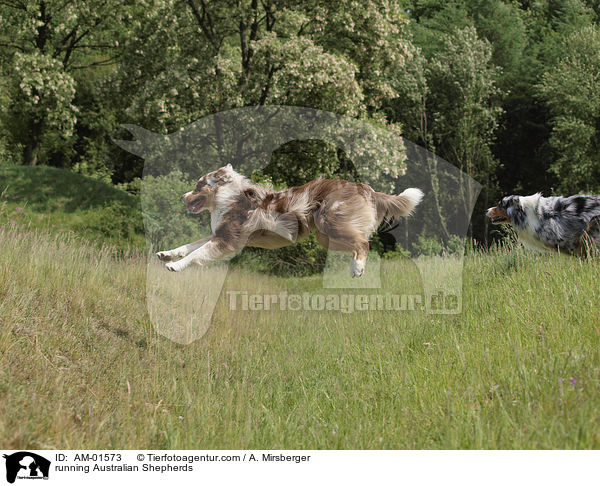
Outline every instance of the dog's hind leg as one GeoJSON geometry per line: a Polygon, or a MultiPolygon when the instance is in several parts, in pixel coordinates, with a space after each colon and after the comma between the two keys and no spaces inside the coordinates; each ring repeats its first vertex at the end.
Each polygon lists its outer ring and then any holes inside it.
{"type": "Polygon", "coordinates": [[[353,259],[350,265],[350,273],[353,278],[362,276],[364,272],[367,257],[369,250],[369,242],[364,240],[354,242],[353,259]]]}
{"type": "Polygon", "coordinates": [[[369,241],[357,235],[346,235],[347,237],[340,238],[337,234],[335,239],[330,237],[324,233],[317,231],[316,234],[317,240],[324,248],[335,251],[350,252],[353,254],[353,259],[350,265],[350,273],[353,278],[360,277],[364,272],[369,249],[369,241]]]}
{"type": "Polygon", "coordinates": [[[161,251],[156,254],[160,261],[170,261],[185,257],[186,256],[211,240],[212,236],[211,236],[195,241],[197,242],[190,243],[168,251],[161,251]]]}
{"type": "Polygon", "coordinates": [[[183,270],[193,263],[200,265],[212,261],[226,260],[233,257],[242,247],[243,245],[239,246],[233,245],[220,238],[213,238],[208,242],[192,252],[180,260],[166,264],[167,270],[178,272],[183,270]]]}

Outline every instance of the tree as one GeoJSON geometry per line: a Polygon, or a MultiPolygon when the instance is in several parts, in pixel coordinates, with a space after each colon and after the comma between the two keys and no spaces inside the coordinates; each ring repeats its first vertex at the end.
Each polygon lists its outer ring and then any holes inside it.
{"type": "Polygon", "coordinates": [[[74,72],[90,66],[101,66],[111,64],[115,60],[108,52],[118,44],[115,36],[108,33],[109,27],[115,30],[124,10],[121,2],[108,0],[86,0],[75,2],[60,0],[39,0],[35,1],[9,0],[0,3],[0,15],[3,27],[0,36],[0,55],[10,67],[8,74],[13,81],[11,85],[11,102],[8,108],[9,118],[6,122],[15,141],[23,145],[23,163],[31,165],[37,164],[43,136],[52,130],[58,131],[63,138],[70,137],[76,118],[76,109],[73,103],[75,92],[74,72]]]}
{"type": "MultiPolygon", "coordinates": [[[[496,83],[498,69],[491,62],[491,47],[489,42],[478,38],[475,28],[466,28],[453,35],[445,36],[444,48],[436,57],[430,67],[430,87],[433,97],[435,123],[434,142],[440,153],[447,160],[455,164],[468,175],[484,185],[483,203],[486,207],[489,191],[497,164],[492,154],[491,147],[498,118],[502,110],[499,106],[500,93],[496,83]]],[[[467,192],[461,196],[465,208],[470,207],[470,202],[474,197],[467,184],[467,192]]],[[[487,235],[487,221],[484,221],[484,235],[487,235]]]]}
{"type": "Polygon", "coordinates": [[[64,137],[72,135],[77,109],[72,103],[75,93],[75,81],[68,73],[64,72],[59,61],[41,53],[24,54],[17,52],[14,57],[13,97],[9,110],[10,115],[13,120],[13,129],[18,128],[17,133],[22,131],[26,136],[23,158],[24,162],[29,165],[36,165],[38,158],[38,152],[44,130],[53,129],[60,130],[64,137]]]}
{"type": "Polygon", "coordinates": [[[554,67],[544,75],[541,83],[538,87],[540,96],[545,102],[552,116],[551,123],[552,129],[550,141],[556,157],[550,169],[558,176],[559,184],[558,189],[567,193],[596,191],[600,190],[599,178],[600,174],[600,93],[598,87],[600,83],[600,30],[595,25],[580,29],[568,36],[563,44],[562,55],[554,67]]]}
{"type": "MultiPolygon", "coordinates": [[[[499,69],[491,63],[492,50],[488,41],[479,38],[474,27],[468,27],[451,34],[441,34],[440,48],[427,60],[421,50],[415,47],[399,82],[402,88],[401,95],[393,104],[396,115],[405,128],[408,137],[456,166],[467,175],[484,184],[484,206],[493,190],[494,175],[497,165],[491,150],[498,118],[502,110],[499,106],[500,91],[497,85],[499,69]]],[[[429,166],[429,185],[437,203],[438,218],[443,222],[443,215],[439,213],[442,202],[458,197],[457,203],[469,208],[474,195],[467,190],[464,194],[439,194],[436,189],[435,166],[429,166]]]]}
{"type": "MultiPolygon", "coordinates": [[[[403,29],[407,15],[395,2],[388,0],[357,2],[351,0],[296,2],[245,0],[227,1],[187,0],[176,5],[157,3],[144,13],[144,20],[135,24],[133,34],[125,46],[122,64],[109,84],[118,105],[126,107],[123,118],[162,133],[174,130],[210,114],[237,107],[259,105],[292,105],[316,108],[354,117],[374,117],[377,124],[386,124],[385,118],[377,111],[387,99],[398,96],[393,85],[394,75],[403,65],[406,47],[403,29]]],[[[328,148],[312,144],[311,150],[315,165],[332,160],[328,148]]],[[[214,143],[217,152],[223,147],[221,130],[217,127],[214,143]]],[[[307,167],[306,175],[315,172],[307,167]]]]}
{"type": "MultiPolygon", "coordinates": [[[[537,85],[548,68],[556,63],[561,54],[564,38],[572,32],[592,23],[593,13],[582,0],[543,0],[532,2],[520,2],[519,22],[525,26],[526,44],[518,63],[500,64],[504,69],[501,80],[501,86],[507,91],[503,103],[504,113],[501,117],[496,141],[494,145],[494,153],[502,162],[497,174],[502,194],[530,194],[540,191],[548,191],[557,184],[556,176],[550,169],[552,158],[552,149],[549,144],[551,126],[549,109],[538,96],[537,85]]],[[[513,26],[503,24],[502,29],[505,33],[513,31],[516,36],[520,36],[520,29],[515,29],[518,19],[514,19],[513,26]]],[[[502,46],[497,45],[495,52],[502,46]]],[[[510,58],[517,58],[511,54],[510,58]]]]}

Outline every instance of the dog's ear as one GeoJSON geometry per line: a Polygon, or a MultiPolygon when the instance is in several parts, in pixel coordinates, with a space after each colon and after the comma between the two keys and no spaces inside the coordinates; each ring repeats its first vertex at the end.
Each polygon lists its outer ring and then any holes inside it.
{"type": "Polygon", "coordinates": [[[513,218],[513,214],[514,216],[515,209],[512,204],[510,205],[509,205],[506,212],[507,212],[507,214],[512,221],[513,218]]]}

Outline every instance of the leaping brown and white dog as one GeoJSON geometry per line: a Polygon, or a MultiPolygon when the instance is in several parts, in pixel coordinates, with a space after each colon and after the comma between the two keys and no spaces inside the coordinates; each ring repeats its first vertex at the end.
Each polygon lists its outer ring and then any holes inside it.
{"type": "Polygon", "coordinates": [[[171,262],[165,266],[172,271],[181,271],[193,263],[201,265],[209,261],[229,259],[246,245],[270,249],[283,247],[294,243],[314,231],[320,244],[327,249],[354,253],[350,271],[352,277],[359,277],[363,274],[369,247],[369,238],[383,221],[391,221],[410,214],[423,197],[422,191],[415,188],[407,189],[399,195],[390,195],[374,191],[369,185],[341,180],[318,179],[301,186],[278,191],[263,185],[255,184],[234,170],[230,164],[201,177],[193,190],[183,195],[182,200],[189,211],[196,213],[206,210],[210,211],[212,234],[208,237],[172,250],[157,252],[158,259],[171,262]]]}

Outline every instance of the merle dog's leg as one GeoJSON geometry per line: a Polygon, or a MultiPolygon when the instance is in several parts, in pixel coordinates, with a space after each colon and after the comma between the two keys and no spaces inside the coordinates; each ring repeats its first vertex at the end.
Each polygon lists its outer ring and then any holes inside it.
{"type": "Polygon", "coordinates": [[[588,256],[597,255],[600,250],[600,216],[595,216],[589,223],[579,242],[577,253],[581,256],[588,256]]]}
{"type": "Polygon", "coordinates": [[[199,248],[189,254],[180,260],[166,264],[167,270],[178,272],[183,270],[193,263],[200,265],[206,262],[227,259],[233,256],[240,248],[229,243],[219,238],[214,238],[199,248]]]}
{"type": "Polygon", "coordinates": [[[212,234],[211,236],[195,241],[197,242],[190,243],[168,251],[161,251],[156,254],[158,258],[162,261],[170,261],[185,257],[192,252],[196,250],[208,242],[212,238],[212,234]]]}
{"type": "Polygon", "coordinates": [[[587,227],[586,232],[598,246],[600,242],[600,216],[597,216],[591,220],[587,227]]]}

